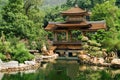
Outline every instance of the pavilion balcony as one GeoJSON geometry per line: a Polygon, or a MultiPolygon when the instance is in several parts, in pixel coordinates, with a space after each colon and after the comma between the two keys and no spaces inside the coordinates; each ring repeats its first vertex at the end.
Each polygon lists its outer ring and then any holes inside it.
{"type": "Polygon", "coordinates": [[[56,45],[64,44],[65,45],[81,45],[83,43],[80,41],[53,41],[53,44],[56,45]]]}
{"type": "Polygon", "coordinates": [[[62,49],[67,50],[78,50],[82,49],[82,42],[80,41],[66,41],[62,42],[58,41],[55,41],[54,40],[53,45],[58,47],[55,49],[60,50],[62,49]]]}

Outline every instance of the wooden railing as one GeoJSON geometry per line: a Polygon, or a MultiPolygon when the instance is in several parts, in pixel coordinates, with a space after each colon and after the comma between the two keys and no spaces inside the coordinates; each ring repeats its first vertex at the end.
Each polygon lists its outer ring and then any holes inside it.
{"type": "Polygon", "coordinates": [[[65,45],[70,44],[70,45],[74,44],[72,45],[78,44],[79,45],[83,43],[80,41],[67,41],[69,42],[65,41],[64,42],[62,41],[55,41],[53,42],[54,46],[56,44],[67,44],[65,45]]]}

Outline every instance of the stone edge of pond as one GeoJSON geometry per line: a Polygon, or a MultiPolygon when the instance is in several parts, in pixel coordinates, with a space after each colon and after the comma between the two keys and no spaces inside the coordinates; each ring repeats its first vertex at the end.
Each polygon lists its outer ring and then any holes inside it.
{"type": "Polygon", "coordinates": [[[25,64],[24,66],[12,67],[1,68],[0,71],[1,72],[14,72],[21,71],[32,70],[36,70],[41,66],[39,65],[41,64],[37,63],[33,65],[27,65],[25,64]]]}
{"type": "Polygon", "coordinates": [[[95,63],[83,62],[79,62],[79,64],[84,64],[92,66],[104,67],[108,67],[118,69],[120,69],[120,64],[116,64],[108,63],[95,63]]]}

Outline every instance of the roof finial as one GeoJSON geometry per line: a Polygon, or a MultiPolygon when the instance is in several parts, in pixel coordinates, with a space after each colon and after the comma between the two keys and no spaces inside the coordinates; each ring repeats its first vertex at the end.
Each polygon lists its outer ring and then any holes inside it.
{"type": "Polygon", "coordinates": [[[75,4],[75,8],[78,8],[78,4],[75,4]]]}
{"type": "Polygon", "coordinates": [[[77,9],[78,5],[78,3],[77,5],[78,1],[79,0],[75,0],[75,6],[77,9]]]}

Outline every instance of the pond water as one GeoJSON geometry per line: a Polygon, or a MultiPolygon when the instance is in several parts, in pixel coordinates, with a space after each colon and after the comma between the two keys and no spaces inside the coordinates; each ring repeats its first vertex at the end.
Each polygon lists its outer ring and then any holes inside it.
{"type": "Polygon", "coordinates": [[[115,70],[108,68],[93,66],[81,65],[74,61],[57,61],[54,63],[48,63],[46,67],[47,68],[42,68],[44,67],[37,69],[39,70],[34,71],[34,70],[22,72],[6,73],[0,73],[0,80],[120,80],[120,69],[113,69],[115,70]]]}

